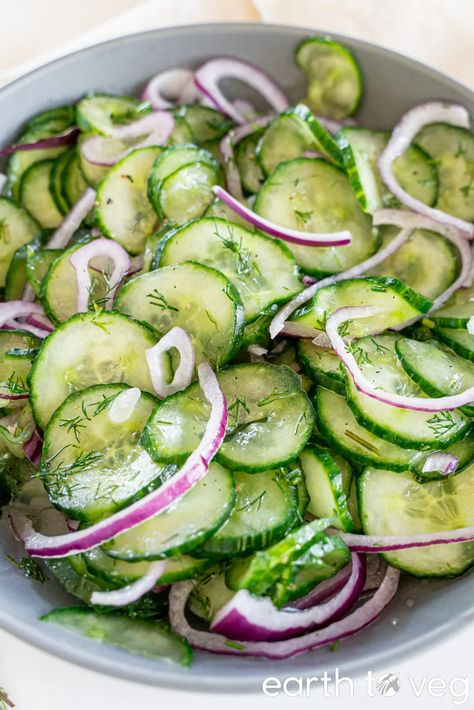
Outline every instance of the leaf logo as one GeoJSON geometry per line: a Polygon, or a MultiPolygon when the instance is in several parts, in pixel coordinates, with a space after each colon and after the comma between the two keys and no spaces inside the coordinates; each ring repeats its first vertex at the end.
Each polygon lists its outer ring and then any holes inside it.
{"type": "Polygon", "coordinates": [[[399,674],[395,674],[387,673],[380,677],[377,682],[376,687],[378,692],[384,697],[389,697],[394,695],[398,693],[400,689],[400,685],[399,674]]]}

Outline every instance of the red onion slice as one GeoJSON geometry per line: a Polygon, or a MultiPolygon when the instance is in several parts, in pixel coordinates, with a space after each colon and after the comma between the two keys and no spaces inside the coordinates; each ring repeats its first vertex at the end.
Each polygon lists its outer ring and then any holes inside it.
{"type": "Polygon", "coordinates": [[[401,230],[397,236],[385,247],[364,261],[345,271],[325,278],[313,284],[298,294],[280,309],[271,322],[269,330],[271,338],[274,339],[282,330],[287,325],[286,321],[295,310],[312,298],[319,289],[337,282],[352,278],[357,278],[386,259],[397,251],[407,240],[411,236],[412,228],[401,230]]]}
{"type": "Polygon", "coordinates": [[[393,162],[405,152],[421,129],[427,125],[440,122],[463,128],[470,128],[470,120],[468,111],[463,107],[459,105],[434,101],[422,104],[413,108],[406,113],[394,129],[387,145],[379,158],[378,165],[382,179],[394,195],[405,205],[416,212],[429,217],[439,222],[456,227],[464,233],[469,238],[474,238],[474,224],[453,216],[439,209],[430,207],[412,196],[403,189],[398,182],[393,172],[393,162]]]}
{"type": "Polygon", "coordinates": [[[73,533],[52,537],[44,535],[34,530],[31,522],[26,515],[20,516],[15,520],[15,527],[25,544],[26,551],[33,556],[47,558],[61,557],[90,550],[149,519],[176,502],[199,482],[207,473],[210,462],[218,450],[225,436],[228,415],[227,403],[214,373],[206,361],[197,366],[199,381],[205,397],[211,406],[211,411],[204,435],[198,447],[188,458],[180,470],[160,487],[143,498],[99,523],[73,533]]]}
{"type": "Polygon", "coordinates": [[[128,272],[131,265],[129,255],[121,245],[111,239],[99,238],[88,243],[73,252],[68,259],[75,270],[77,281],[77,312],[87,312],[89,299],[92,285],[88,267],[89,263],[93,258],[102,257],[109,259],[113,262],[114,266],[109,278],[105,303],[105,309],[111,309],[117,288],[123,278],[128,272]]]}
{"type": "Polygon", "coordinates": [[[351,575],[352,569],[352,561],[349,564],[337,572],[335,576],[323,581],[307,594],[292,602],[287,606],[301,610],[307,609],[321,603],[331,597],[342,589],[347,583],[351,575]]]}
{"type": "Polygon", "coordinates": [[[315,627],[330,623],[344,616],[358,599],[365,583],[365,568],[363,560],[355,553],[352,557],[352,570],[346,584],[328,601],[304,610],[286,609],[281,610],[275,607],[268,597],[255,597],[246,590],[240,590],[219,610],[212,621],[210,630],[229,638],[244,641],[276,641],[300,635],[315,627]]]}
{"type": "Polygon", "coordinates": [[[158,579],[163,573],[167,564],[166,560],[151,563],[147,573],[140,579],[120,589],[110,591],[98,592],[94,592],[91,596],[91,603],[95,605],[120,606],[124,606],[132,604],[154,588],[158,579]]]}
{"type": "Polygon", "coordinates": [[[87,188],[81,197],[67,214],[61,224],[55,231],[48,241],[45,248],[50,249],[64,249],[73,235],[79,228],[81,224],[94,205],[96,197],[96,192],[91,188],[87,188]]]}
{"type": "Polygon", "coordinates": [[[145,87],[141,95],[141,100],[148,101],[151,105],[153,109],[167,109],[172,108],[178,101],[184,90],[193,80],[194,72],[190,70],[182,68],[174,68],[159,73],[150,80],[145,87]]]}
{"type": "Polygon", "coordinates": [[[344,364],[349,372],[357,389],[376,400],[394,407],[416,411],[435,412],[455,409],[470,404],[474,401],[474,385],[463,392],[453,395],[434,398],[413,397],[385,392],[370,382],[361,371],[351,351],[346,344],[338,331],[340,326],[350,320],[369,317],[382,313],[382,308],[369,306],[360,306],[356,307],[344,307],[337,310],[326,321],[326,332],[331,342],[332,347],[344,364]]]}
{"type": "Polygon", "coordinates": [[[83,142],[81,146],[81,153],[85,160],[91,164],[106,167],[112,166],[127,155],[133,150],[150,146],[161,146],[169,139],[174,127],[174,119],[171,113],[167,111],[157,111],[131,123],[114,129],[111,137],[92,136],[83,142]],[[142,139],[124,148],[122,143],[142,139]]]}
{"type": "Polygon", "coordinates": [[[350,232],[346,230],[332,233],[311,233],[293,229],[278,225],[262,217],[241,203],[220,186],[216,185],[212,188],[215,195],[238,215],[255,227],[272,236],[277,237],[287,242],[316,247],[340,246],[350,244],[352,240],[352,236],[350,232]]]}
{"type": "Polygon", "coordinates": [[[146,358],[154,390],[162,399],[186,388],[192,381],[195,364],[195,355],[193,343],[186,331],[176,325],[163,336],[155,346],[145,351],[146,358]],[[166,380],[167,370],[164,365],[163,356],[173,348],[179,352],[179,364],[175,371],[172,381],[168,384],[166,380]]]}
{"type": "Polygon", "coordinates": [[[244,198],[240,174],[235,160],[234,149],[235,145],[245,137],[249,135],[259,128],[267,126],[274,116],[264,116],[243,124],[229,131],[222,139],[220,145],[220,151],[225,172],[227,188],[231,194],[241,202],[244,198]]]}
{"type": "Polygon", "coordinates": [[[41,460],[43,441],[42,437],[36,428],[34,428],[31,435],[30,439],[23,445],[23,451],[25,456],[36,469],[38,469],[40,464],[41,460]]]}
{"type": "Polygon", "coordinates": [[[25,320],[27,324],[34,326],[39,329],[46,331],[49,333],[54,331],[55,327],[51,322],[46,316],[39,313],[32,313],[31,315],[27,316],[25,320]]]}
{"type": "Polygon", "coordinates": [[[121,423],[127,421],[132,414],[141,396],[141,392],[139,388],[134,387],[125,390],[118,395],[113,401],[108,410],[108,415],[110,420],[115,423],[121,423]]]}
{"type": "Polygon", "coordinates": [[[72,128],[63,133],[55,135],[50,137],[44,138],[34,142],[13,144],[3,149],[0,149],[0,157],[5,157],[15,153],[23,151],[47,149],[75,144],[77,142],[77,138],[80,132],[78,128],[72,128]]]}
{"type": "Polygon", "coordinates": [[[459,458],[453,454],[441,451],[437,451],[428,455],[423,465],[422,470],[423,473],[432,472],[438,472],[444,475],[448,475],[452,473],[457,469],[459,462],[459,458]]]}
{"type": "Polygon", "coordinates": [[[459,275],[448,288],[435,298],[429,314],[438,309],[461,287],[466,284],[472,271],[473,259],[471,246],[467,242],[462,232],[454,226],[440,223],[427,216],[404,210],[388,209],[382,209],[375,212],[373,216],[373,225],[389,224],[408,229],[427,229],[438,233],[455,245],[459,252],[461,263],[459,275]]]}
{"type": "Polygon", "coordinates": [[[431,533],[424,533],[401,536],[363,535],[348,533],[337,532],[352,552],[367,553],[382,553],[412,548],[428,547],[434,545],[453,544],[463,542],[468,542],[474,540],[474,525],[461,528],[431,533]]]}
{"type": "Polygon", "coordinates": [[[19,300],[0,303],[0,328],[15,329],[19,329],[28,331],[40,338],[45,338],[54,328],[46,316],[43,307],[39,304],[23,300],[19,300]],[[27,322],[19,321],[20,318],[25,318],[27,322]]]}
{"type": "Polygon", "coordinates": [[[228,115],[237,123],[245,123],[247,119],[240,109],[224,96],[219,87],[220,80],[230,78],[237,79],[249,85],[263,96],[276,113],[284,111],[289,105],[287,98],[275,82],[259,68],[247,62],[229,57],[221,57],[210,60],[197,69],[194,80],[199,90],[206,96],[210,98],[220,111],[228,115]]]}
{"type": "Polygon", "coordinates": [[[193,581],[184,581],[172,586],[170,592],[170,621],[173,628],[177,633],[185,637],[192,646],[213,653],[241,656],[263,657],[273,659],[289,658],[311,650],[329,645],[352,635],[369,625],[380,615],[396,594],[400,573],[397,569],[388,567],[382,584],[371,599],[344,618],[335,622],[324,628],[301,636],[281,641],[265,642],[260,641],[239,643],[228,639],[219,634],[196,630],[190,626],[185,615],[186,602],[193,587],[193,581]]]}

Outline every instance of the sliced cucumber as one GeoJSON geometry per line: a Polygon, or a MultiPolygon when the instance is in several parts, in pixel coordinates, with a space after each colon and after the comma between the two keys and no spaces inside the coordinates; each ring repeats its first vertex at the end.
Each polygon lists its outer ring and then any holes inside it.
{"type": "MultiPolygon", "coordinates": [[[[301,388],[300,378],[287,367],[260,363],[235,365],[219,372],[218,379],[229,406],[229,415],[226,437],[216,457],[219,462],[234,470],[257,472],[284,465],[296,458],[304,447],[311,433],[314,417],[311,403],[301,388]]],[[[198,384],[192,384],[188,389],[170,397],[160,403],[148,421],[143,434],[144,444],[153,458],[160,462],[178,462],[183,460],[195,449],[202,437],[209,414],[209,407],[198,384]]]]}
{"type": "MultiPolygon", "coordinates": [[[[51,263],[41,283],[40,292],[40,298],[49,317],[53,322],[58,324],[66,320],[77,312],[77,273],[70,261],[71,255],[91,240],[85,240],[64,251],[51,263]]],[[[110,273],[106,268],[104,263],[101,271],[89,267],[88,271],[91,281],[89,296],[89,308],[93,309],[94,305],[98,308],[103,307],[110,289],[110,273]]]]}
{"type": "Polygon", "coordinates": [[[423,458],[423,452],[416,449],[403,448],[377,436],[360,425],[351,410],[344,397],[328,389],[318,387],[316,393],[317,419],[318,427],[322,435],[333,449],[350,461],[370,465],[377,468],[384,468],[396,471],[403,471],[408,468],[412,468],[423,458]]]}
{"type": "Polygon", "coordinates": [[[196,104],[182,105],[176,112],[177,117],[183,119],[191,131],[193,142],[200,144],[222,138],[231,129],[233,124],[225,115],[214,109],[196,104]]]}
{"type": "Polygon", "coordinates": [[[438,123],[425,126],[415,138],[415,142],[428,153],[436,163],[439,176],[439,192],[436,206],[442,210],[467,221],[474,221],[474,136],[467,130],[453,126],[438,123]]]}
{"type": "MultiPolygon", "coordinates": [[[[468,421],[458,410],[434,412],[424,412],[398,408],[377,400],[361,392],[355,385],[349,374],[346,378],[346,394],[349,405],[359,423],[370,431],[387,440],[404,447],[422,449],[444,448],[462,437],[470,426],[468,421]]],[[[408,397],[423,397],[424,393],[404,370],[396,353],[395,345],[400,336],[387,334],[360,339],[352,347],[352,351],[364,376],[378,389],[389,394],[401,394],[408,397]]]]}
{"type": "Polygon", "coordinates": [[[25,395],[29,392],[28,379],[32,364],[38,350],[40,343],[39,339],[30,333],[19,330],[0,330],[0,407],[24,406],[27,401],[26,399],[11,400],[8,396],[17,395],[25,395]]]}
{"type": "MultiPolygon", "coordinates": [[[[474,386],[474,365],[464,358],[457,355],[445,346],[435,341],[422,342],[403,338],[396,342],[395,349],[403,367],[409,375],[427,395],[434,397],[446,396],[456,394],[474,386]]],[[[474,416],[474,405],[469,405],[461,409],[469,416],[474,416]]]]}
{"type": "Polygon", "coordinates": [[[41,112],[28,121],[26,128],[29,130],[40,129],[47,130],[51,133],[61,132],[67,128],[75,125],[76,116],[75,113],[75,106],[67,105],[66,106],[58,107],[41,112]]]}
{"type": "MultiPolygon", "coordinates": [[[[364,211],[371,213],[380,208],[397,206],[399,202],[383,183],[378,170],[378,159],[390,138],[390,132],[376,131],[355,127],[347,127],[340,130],[336,138],[341,151],[344,165],[358,201],[364,211]]],[[[417,199],[430,206],[436,203],[438,192],[438,178],[436,166],[427,154],[417,146],[413,145],[394,161],[393,170],[398,181],[404,190],[417,199]]]]}
{"type": "Polygon", "coordinates": [[[26,245],[26,256],[25,273],[26,279],[33,289],[36,295],[39,296],[41,286],[42,282],[46,275],[51,264],[62,254],[62,250],[54,249],[43,249],[34,243],[26,245]]]}
{"type": "Polygon", "coordinates": [[[27,245],[24,245],[14,252],[9,265],[5,279],[5,301],[20,300],[23,298],[24,289],[27,282],[25,270],[26,266],[27,245]]]}
{"type": "Polygon", "coordinates": [[[106,136],[111,135],[116,127],[138,120],[142,115],[151,111],[150,104],[142,103],[134,97],[113,95],[97,93],[92,93],[80,100],[76,107],[76,116],[77,124],[82,131],[97,133],[106,136]]]}
{"type": "Polygon", "coordinates": [[[25,209],[17,205],[8,198],[0,196],[0,287],[4,286],[8,269],[13,256],[17,250],[38,236],[40,229],[38,224],[25,209]]]}
{"type": "Polygon", "coordinates": [[[440,309],[430,314],[430,319],[438,326],[442,328],[459,329],[466,328],[469,320],[474,314],[474,286],[458,289],[444,306],[440,309]]]}
{"type": "Polygon", "coordinates": [[[324,387],[331,389],[341,394],[345,394],[344,377],[341,367],[341,361],[334,351],[328,348],[320,347],[307,340],[301,339],[297,342],[296,351],[297,358],[306,374],[313,380],[324,387]]]}
{"type": "Polygon", "coordinates": [[[179,115],[179,109],[173,112],[174,122],[173,130],[168,141],[169,146],[178,146],[190,144],[193,140],[193,135],[189,126],[186,122],[183,117],[179,115]]]}
{"type": "Polygon", "coordinates": [[[82,195],[87,188],[88,184],[84,176],[80,166],[80,160],[77,150],[72,150],[68,157],[67,161],[65,162],[64,169],[61,176],[61,192],[68,209],[72,208],[82,195]]]}
{"type": "Polygon", "coordinates": [[[357,111],[362,95],[362,77],[358,63],[353,54],[344,46],[326,37],[314,36],[302,41],[298,46],[295,53],[296,63],[308,74],[308,103],[315,112],[329,118],[340,119],[351,116],[357,111]]]}
{"type": "Polygon", "coordinates": [[[376,233],[372,230],[370,218],[360,209],[347,177],[342,170],[322,159],[306,158],[297,158],[278,166],[262,187],[255,202],[254,209],[258,214],[283,226],[309,232],[332,232],[348,229],[352,235],[352,243],[347,246],[316,248],[292,244],[291,249],[295,255],[297,262],[305,272],[318,276],[335,273],[345,270],[369,257],[376,250],[377,242],[376,233]],[[312,187],[308,191],[308,183],[312,187]]]}
{"type": "Polygon", "coordinates": [[[171,220],[180,225],[201,216],[214,199],[213,186],[217,184],[222,184],[222,178],[221,171],[205,162],[192,162],[180,168],[163,180],[160,186],[157,202],[158,212],[161,217],[171,220]]]}
{"type": "Polygon", "coordinates": [[[445,328],[437,327],[434,332],[437,338],[447,345],[456,353],[462,357],[474,363],[474,336],[469,333],[466,329],[445,328]]]}
{"type": "Polygon", "coordinates": [[[258,129],[238,142],[234,148],[234,152],[237,169],[238,169],[244,189],[249,193],[254,194],[258,192],[264,180],[264,176],[257,159],[256,153],[257,145],[264,132],[264,129],[258,129]]]}
{"type": "Polygon", "coordinates": [[[20,201],[22,205],[34,218],[43,228],[57,228],[62,221],[63,215],[58,208],[54,200],[50,190],[51,173],[55,163],[53,160],[43,160],[33,164],[27,169],[22,178],[20,189],[20,201]]]}
{"type": "MultiPolygon", "coordinates": [[[[448,447],[444,452],[452,454],[458,458],[458,464],[456,470],[452,475],[456,475],[469,465],[474,461],[474,438],[470,431],[463,438],[448,447]]],[[[424,452],[424,456],[412,469],[416,479],[421,483],[430,480],[441,480],[446,479],[446,474],[441,471],[422,471],[427,457],[434,452],[424,452]]]]}
{"type": "Polygon", "coordinates": [[[113,166],[101,183],[97,193],[97,210],[96,215],[98,223],[103,234],[117,241],[132,254],[138,254],[143,250],[147,236],[151,235],[157,226],[157,216],[147,196],[147,183],[154,161],[161,151],[160,147],[150,147],[135,150],[113,166]]]}
{"type": "Polygon", "coordinates": [[[140,434],[156,403],[156,399],[147,393],[142,394],[127,420],[117,423],[109,415],[110,407],[118,396],[129,388],[123,384],[97,385],[71,394],[56,411],[45,431],[43,453],[40,474],[53,504],[73,519],[91,523],[103,519],[145,495],[158,486],[175,472],[176,468],[172,466],[164,467],[154,463],[139,443],[140,434]]]}
{"type": "Polygon", "coordinates": [[[346,306],[363,306],[369,304],[375,307],[380,307],[381,313],[373,316],[348,323],[347,334],[352,338],[358,338],[398,326],[427,312],[432,305],[431,301],[413,290],[397,279],[392,277],[369,277],[357,279],[348,279],[320,289],[311,300],[295,311],[291,319],[320,330],[325,330],[325,325],[328,317],[339,308],[346,306]]]}
{"type": "Polygon", "coordinates": [[[190,551],[199,546],[224,524],[231,513],[235,498],[234,481],[231,473],[214,461],[210,466],[208,474],[175,503],[156,516],[120,535],[104,545],[102,549],[110,556],[129,561],[161,559],[190,551]]]}
{"type": "Polygon", "coordinates": [[[55,159],[51,170],[50,177],[49,190],[56,206],[60,213],[64,215],[69,211],[69,203],[66,201],[62,192],[62,179],[64,171],[74,151],[71,149],[66,151],[55,159]]]}
{"type": "Polygon", "coordinates": [[[170,629],[163,621],[134,618],[115,613],[100,613],[92,609],[76,606],[74,607],[56,609],[41,617],[42,621],[52,624],[94,640],[122,648],[131,653],[156,660],[177,663],[183,666],[189,666],[192,658],[192,650],[188,643],[170,629]]]}
{"type": "Polygon", "coordinates": [[[86,181],[86,183],[96,189],[108,172],[110,168],[110,166],[98,165],[87,160],[81,149],[82,144],[93,134],[83,133],[79,136],[78,143],[78,156],[80,169],[86,181]]]}
{"type": "Polygon", "coordinates": [[[116,309],[148,323],[161,336],[167,333],[173,326],[180,326],[186,330],[192,338],[196,351],[197,363],[208,360],[221,366],[229,361],[236,353],[240,347],[244,318],[243,307],[237,292],[230,282],[221,272],[195,262],[185,262],[143,274],[129,281],[120,291],[115,304],[116,309]]]}
{"type": "MultiPolygon", "coordinates": [[[[151,562],[145,561],[131,562],[111,557],[98,547],[82,555],[87,571],[104,581],[114,583],[120,586],[125,586],[138,580],[146,574],[149,569],[151,562]]],[[[169,558],[164,572],[157,580],[157,585],[165,585],[193,577],[197,573],[210,565],[210,560],[193,558],[187,555],[169,558]]]]}
{"type": "Polygon", "coordinates": [[[296,496],[290,484],[276,471],[268,471],[255,474],[235,472],[234,477],[236,489],[236,498],[234,507],[229,518],[216,533],[205,542],[198,552],[206,557],[227,557],[237,555],[244,555],[267,547],[285,535],[297,519],[296,496]]]}
{"type": "Polygon", "coordinates": [[[234,595],[234,592],[229,589],[226,582],[226,576],[220,565],[216,566],[203,575],[193,589],[190,595],[188,605],[193,614],[207,622],[210,623],[219,609],[223,607],[234,595]]]}
{"type": "MultiPolygon", "coordinates": [[[[358,495],[364,533],[371,535],[390,535],[401,536],[450,530],[474,524],[473,506],[474,490],[474,465],[456,476],[421,484],[416,482],[410,473],[394,474],[388,471],[367,469],[358,481],[358,495]]],[[[459,575],[474,563],[474,542],[468,542],[402,550],[383,555],[390,564],[417,576],[439,577],[459,575]]]]}
{"type": "MultiPolygon", "coordinates": [[[[459,269],[459,254],[456,248],[446,239],[437,233],[425,230],[414,230],[408,240],[391,256],[375,267],[368,271],[366,275],[385,276],[394,277],[403,282],[408,286],[429,299],[434,299],[448,288],[457,277],[459,269]]],[[[382,228],[382,249],[398,234],[398,229],[391,227],[382,228]]]]}
{"type": "Polygon", "coordinates": [[[95,384],[123,382],[147,392],[154,393],[144,351],[156,345],[156,337],[146,326],[123,314],[112,312],[99,312],[77,314],[64,323],[45,339],[35,361],[30,377],[30,399],[36,422],[40,428],[44,428],[53,413],[69,394],[95,384]]]}
{"type": "Polygon", "coordinates": [[[159,266],[167,266],[189,260],[198,261],[222,272],[232,283],[239,293],[244,305],[246,321],[250,322],[273,304],[284,302],[300,291],[302,287],[292,254],[282,242],[249,230],[234,223],[215,218],[204,218],[183,227],[171,233],[164,243],[159,256],[159,266]]]}
{"type": "Polygon", "coordinates": [[[334,526],[347,531],[353,531],[354,525],[348,503],[351,485],[352,473],[350,466],[343,458],[336,455],[332,455],[329,451],[314,445],[309,445],[300,455],[300,460],[303,470],[306,484],[310,498],[308,508],[309,512],[319,518],[337,516],[337,521],[334,526]]]}

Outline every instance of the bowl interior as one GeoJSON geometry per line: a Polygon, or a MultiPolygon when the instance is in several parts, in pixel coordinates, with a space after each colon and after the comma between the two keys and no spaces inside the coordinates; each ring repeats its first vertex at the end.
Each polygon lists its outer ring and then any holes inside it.
{"type": "MultiPolygon", "coordinates": [[[[264,678],[271,676],[317,675],[337,665],[342,673],[356,675],[379,666],[437,640],[459,627],[469,618],[468,601],[474,590],[474,577],[468,574],[457,580],[427,580],[403,579],[396,599],[373,626],[341,644],[336,653],[329,654],[326,648],[288,661],[272,662],[195,653],[195,661],[189,670],[148,660],[68,634],[38,621],[38,617],[55,606],[70,604],[71,600],[52,579],[43,585],[26,578],[5,559],[6,553],[20,558],[23,550],[13,541],[4,520],[0,522],[0,626],[29,642],[70,661],[124,678],[151,684],[193,690],[258,691],[264,678]]],[[[194,66],[210,55],[231,55],[255,62],[277,79],[292,101],[304,96],[304,77],[293,62],[293,51],[298,41],[314,31],[276,26],[226,24],[210,26],[201,25],[153,31],[115,40],[75,53],[43,67],[17,80],[0,91],[0,145],[8,144],[30,116],[45,109],[75,101],[82,95],[93,90],[123,93],[137,93],[148,78],[159,71],[176,66],[194,66]]],[[[365,83],[364,99],[358,116],[365,125],[376,128],[390,128],[408,107],[428,99],[456,100],[474,111],[474,94],[455,82],[417,63],[377,47],[345,38],[338,38],[352,48],[361,64],[365,83]]]]}

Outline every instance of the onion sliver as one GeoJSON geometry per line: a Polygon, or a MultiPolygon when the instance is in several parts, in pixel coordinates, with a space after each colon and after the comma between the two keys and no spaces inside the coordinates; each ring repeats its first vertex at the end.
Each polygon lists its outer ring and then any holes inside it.
{"type": "Polygon", "coordinates": [[[277,114],[288,108],[289,103],[286,96],[274,81],[264,72],[256,66],[244,61],[228,57],[219,57],[210,60],[198,68],[195,74],[194,80],[199,90],[205,95],[211,99],[218,109],[229,116],[238,123],[245,123],[247,119],[244,113],[231,101],[225,97],[219,87],[220,81],[229,78],[237,79],[249,85],[262,95],[277,114]]]}
{"type": "Polygon", "coordinates": [[[228,414],[227,403],[214,373],[206,361],[197,366],[199,381],[205,397],[211,406],[211,411],[204,435],[199,445],[176,474],[170,478],[159,488],[133,504],[92,526],[64,535],[53,537],[43,535],[35,531],[27,515],[19,516],[15,521],[15,528],[25,544],[26,551],[33,556],[45,558],[61,557],[90,550],[149,519],[176,502],[199,482],[207,473],[210,462],[218,450],[225,436],[228,414]]]}
{"type": "Polygon", "coordinates": [[[145,351],[145,355],[149,369],[153,387],[159,397],[164,398],[184,389],[191,383],[195,364],[195,355],[193,343],[187,332],[179,326],[175,326],[163,336],[155,346],[145,351]],[[173,348],[179,352],[179,364],[174,373],[172,381],[168,384],[166,380],[167,371],[162,358],[173,348]]]}
{"type": "Polygon", "coordinates": [[[146,574],[136,581],[120,589],[110,591],[98,592],[93,592],[91,596],[91,603],[96,605],[119,606],[125,606],[133,603],[140,599],[143,595],[155,588],[156,582],[163,573],[167,564],[167,560],[162,560],[151,564],[146,574]]]}
{"type": "Polygon", "coordinates": [[[437,451],[428,455],[423,465],[422,470],[423,473],[432,472],[438,472],[444,475],[448,475],[452,473],[456,470],[459,463],[459,458],[453,454],[441,451],[437,451]]]}
{"type": "Polygon", "coordinates": [[[312,298],[319,289],[350,278],[356,278],[363,275],[367,271],[382,262],[397,251],[408,239],[412,232],[412,228],[407,229],[402,229],[396,237],[385,247],[364,261],[345,271],[325,278],[309,286],[304,290],[298,294],[281,308],[271,321],[269,330],[271,338],[275,338],[282,330],[285,326],[287,320],[295,310],[312,298]]]}
{"type": "Polygon", "coordinates": [[[47,149],[75,144],[80,132],[78,128],[72,128],[63,133],[52,136],[33,142],[13,144],[3,149],[0,149],[0,157],[5,157],[17,152],[35,150],[47,149]]]}
{"type": "Polygon", "coordinates": [[[77,279],[77,312],[87,312],[89,299],[91,292],[91,281],[88,266],[91,259],[99,257],[110,259],[114,264],[112,272],[108,278],[107,292],[105,302],[105,309],[111,309],[116,291],[121,281],[130,269],[131,264],[129,255],[121,245],[111,239],[99,238],[88,243],[73,252],[68,259],[75,270],[77,279]]]}
{"type": "Polygon", "coordinates": [[[352,236],[350,232],[346,230],[340,232],[328,233],[311,233],[293,229],[278,225],[262,217],[247,207],[236,199],[220,186],[216,185],[212,188],[217,198],[223,202],[239,216],[260,230],[270,235],[281,239],[287,242],[316,247],[341,246],[350,244],[352,240],[352,236]]]}
{"type": "Polygon", "coordinates": [[[121,423],[127,421],[133,412],[141,396],[140,388],[134,387],[125,390],[119,393],[112,402],[108,410],[108,415],[110,420],[115,423],[121,423]]]}
{"type": "Polygon", "coordinates": [[[160,73],[153,77],[146,85],[141,95],[141,99],[149,102],[154,110],[172,108],[179,99],[184,89],[193,79],[194,73],[190,70],[182,68],[173,68],[160,73]]]}
{"type": "Polygon", "coordinates": [[[81,224],[94,205],[96,197],[96,192],[91,188],[87,188],[81,197],[67,214],[62,222],[52,235],[48,241],[45,248],[50,249],[64,249],[73,235],[79,228],[81,224]]]}
{"type": "Polygon", "coordinates": [[[227,188],[231,194],[241,202],[244,198],[240,174],[235,160],[234,149],[235,145],[245,137],[251,134],[259,128],[267,126],[274,116],[264,116],[243,124],[229,131],[222,139],[220,143],[220,151],[225,172],[227,188]]]}
{"type": "Polygon", "coordinates": [[[222,654],[242,656],[263,657],[274,659],[289,658],[317,648],[329,645],[352,635],[369,625],[380,615],[396,594],[400,573],[397,569],[388,567],[383,582],[370,600],[342,619],[337,621],[322,629],[311,632],[301,636],[281,641],[266,642],[262,641],[238,643],[218,634],[197,630],[191,627],[185,615],[186,602],[194,586],[193,581],[184,581],[172,586],[170,592],[170,622],[175,631],[186,638],[191,645],[206,651],[222,654]]]}
{"type": "Polygon", "coordinates": [[[338,331],[339,327],[347,321],[370,317],[382,313],[382,308],[369,306],[359,306],[338,308],[326,321],[326,332],[330,340],[333,349],[345,365],[358,390],[378,401],[399,408],[416,411],[435,412],[455,409],[474,402],[474,386],[458,394],[433,398],[413,397],[385,392],[371,383],[364,375],[359,367],[353,354],[338,331]]]}
{"type": "Polygon", "coordinates": [[[465,108],[459,105],[434,101],[422,104],[413,108],[406,113],[394,129],[390,138],[378,161],[379,168],[382,179],[394,195],[405,205],[416,212],[434,219],[445,224],[455,226],[472,239],[474,235],[474,224],[453,216],[439,209],[430,207],[412,196],[401,187],[393,172],[393,162],[407,150],[420,130],[427,125],[435,123],[445,123],[466,129],[470,127],[469,113],[465,108]]]}
{"type": "Polygon", "coordinates": [[[344,616],[358,599],[365,584],[365,564],[359,555],[353,553],[351,573],[344,586],[328,601],[304,610],[286,609],[277,609],[268,597],[258,597],[251,594],[246,590],[240,590],[218,611],[211,623],[211,630],[232,639],[243,641],[274,641],[299,635],[308,631],[316,626],[321,626],[344,616]]]}

